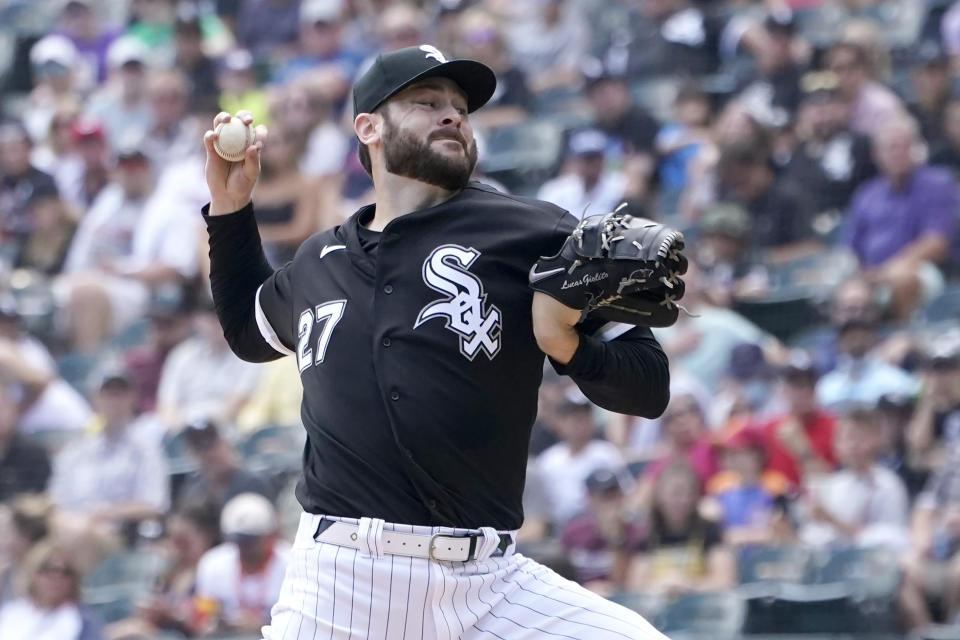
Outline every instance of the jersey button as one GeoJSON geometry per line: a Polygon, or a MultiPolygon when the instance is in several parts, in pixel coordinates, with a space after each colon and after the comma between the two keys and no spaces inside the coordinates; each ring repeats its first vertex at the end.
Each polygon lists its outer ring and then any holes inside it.
{"type": "Polygon", "coordinates": [[[385,347],[390,347],[391,345],[391,339],[388,337],[384,337],[382,340],[382,345],[385,347]]]}
{"type": "Polygon", "coordinates": [[[392,391],[390,395],[391,400],[396,401],[400,400],[400,393],[396,391],[392,391]]]}
{"type": "Polygon", "coordinates": [[[392,294],[392,293],[394,289],[392,285],[388,284],[383,287],[383,289],[384,293],[389,294],[387,295],[392,294]]]}
{"type": "Polygon", "coordinates": [[[437,501],[433,499],[429,499],[427,503],[430,508],[435,510],[437,506],[437,501]]]}

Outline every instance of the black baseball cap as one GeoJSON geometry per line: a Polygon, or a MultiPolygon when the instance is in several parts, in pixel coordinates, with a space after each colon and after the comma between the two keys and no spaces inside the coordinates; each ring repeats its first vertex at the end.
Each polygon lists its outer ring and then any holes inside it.
{"type": "Polygon", "coordinates": [[[494,93],[496,86],[495,74],[489,67],[477,61],[465,59],[449,60],[436,48],[431,45],[423,44],[380,54],[355,84],[353,91],[355,116],[361,113],[371,113],[388,99],[413,83],[430,77],[445,77],[455,82],[467,96],[468,112],[472,112],[484,105],[494,93]]]}

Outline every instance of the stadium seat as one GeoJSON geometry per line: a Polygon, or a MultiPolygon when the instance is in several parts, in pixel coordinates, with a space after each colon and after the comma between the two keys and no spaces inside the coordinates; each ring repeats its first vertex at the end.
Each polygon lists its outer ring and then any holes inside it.
{"type": "Polygon", "coordinates": [[[736,637],[742,629],[746,609],[744,600],[734,591],[711,592],[683,594],[668,602],[658,617],[658,628],[665,633],[686,632],[717,639],[736,637]]]}
{"type": "Polygon", "coordinates": [[[803,583],[807,578],[809,562],[809,550],[798,546],[748,546],[740,549],[737,559],[739,582],[743,593],[748,596],[767,597],[775,596],[779,591],[782,584],[803,583]]]}

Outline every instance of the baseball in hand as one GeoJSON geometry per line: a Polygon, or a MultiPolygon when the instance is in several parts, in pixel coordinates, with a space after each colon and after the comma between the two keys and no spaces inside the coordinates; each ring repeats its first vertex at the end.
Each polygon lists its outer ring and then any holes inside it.
{"type": "Polygon", "coordinates": [[[254,140],[254,132],[251,126],[247,125],[239,118],[235,116],[228,121],[220,123],[215,130],[216,136],[213,143],[214,149],[219,156],[230,162],[239,162],[243,160],[246,149],[254,140]]]}

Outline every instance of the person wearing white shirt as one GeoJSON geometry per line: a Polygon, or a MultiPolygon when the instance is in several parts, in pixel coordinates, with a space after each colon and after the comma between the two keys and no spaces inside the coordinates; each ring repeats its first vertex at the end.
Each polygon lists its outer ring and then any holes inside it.
{"type": "Polygon", "coordinates": [[[883,394],[891,393],[912,394],[917,386],[916,380],[902,369],[872,356],[870,351],[876,343],[874,326],[870,321],[852,320],[840,327],[837,339],[838,355],[836,368],[821,378],[816,387],[817,401],[825,408],[837,411],[856,405],[874,406],[883,394]]]}
{"type": "Polygon", "coordinates": [[[839,421],[835,437],[835,449],[844,468],[809,482],[810,520],[800,528],[800,539],[810,545],[852,545],[862,547],[883,547],[897,552],[905,550],[909,542],[908,515],[908,496],[902,481],[894,472],[876,463],[881,444],[880,426],[872,410],[850,409],[839,421]]]}
{"type": "Polygon", "coordinates": [[[601,131],[594,129],[585,129],[571,134],[568,146],[568,161],[569,171],[545,183],[538,192],[537,198],[557,205],[578,216],[583,217],[585,213],[590,215],[612,211],[625,199],[626,177],[619,171],[605,170],[605,153],[608,143],[606,135],[601,131]]]}
{"type": "Polygon", "coordinates": [[[269,500],[256,493],[243,493],[226,502],[221,517],[221,532],[228,541],[207,551],[200,559],[197,570],[196,592],[201,608],[218,612],[217,618],[208,621],[210,630],[255,633],[270,620],[270,609],[278,599],[290,552],[290,544],[277,537],[277,514],[269,500]]]}
{"type": "Polygon", "coordinates": [[[571,390],[558,400],[554,406],[547,409],[548,417],[561,438],[560,442],[543,451],[535,460],[534,470],[543,486],[547,505],[547,518],[552,525],[560,526],[587,507],[586,478],[594,471],[601,468],[621,468],[624,464],[622,454],[616,446],[606,441],[595,439],[597,428],[592,414],[593,406],[578,390],[571,390]]]}
{"type": "Polygon", "coordinates": [[[169,508],[169,481],[165,459],[159,446],[136,437],[131,431],[136,395],[129,377],[122,371],[110,371],[104,374],[95,398],[101,430],[69,445],[55,458],[49,490],[52,500],[65,513],[73,515],[91,525],[105,525],[114,529],[124,524],[158,517],[169,508]]]}
{"type": "Polygon", "coordinates": [[[4,640],[98,640],[102,637],[99,623],[80,605],[80,590],[81,576],[76,563],[78,559],[72,550],[60,544],[44,542],[39,544],[31,550],[24,562],[25,572],[26,593],[23,597],[9,601],[0,608],[0,637],[4,640]]]}

